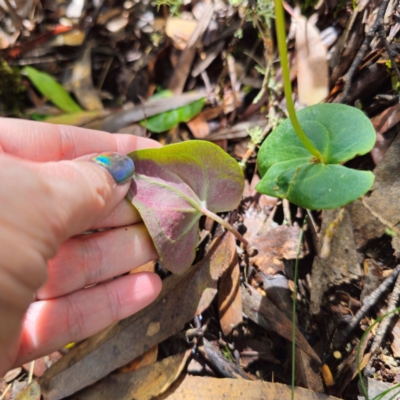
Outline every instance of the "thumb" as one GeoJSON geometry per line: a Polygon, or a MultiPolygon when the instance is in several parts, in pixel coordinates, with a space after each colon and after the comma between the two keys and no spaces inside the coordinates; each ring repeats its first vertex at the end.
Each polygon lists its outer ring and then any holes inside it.
{"type": "Polygon", "coordinates": [[[56,217],[52,224],[56,223],[55,231],[59,240],[64,240],[69,237],[90,229],[114,210],[127,194],[134,171],[134,163],[129,157],[118,153],[102,153],[87,161],[78,160],[70,161],[61,161],[54,163],[45,163],[40,165],[41,173],[49,178],[53,201],[56,205],[56,217]]]}

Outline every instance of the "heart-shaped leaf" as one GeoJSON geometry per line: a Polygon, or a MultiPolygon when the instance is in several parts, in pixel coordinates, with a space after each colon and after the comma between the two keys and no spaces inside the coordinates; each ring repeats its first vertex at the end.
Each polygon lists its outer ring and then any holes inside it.
{"type": "Polygon", "coordinates": [[[139,212],[152,238],[159,255],[167,269],[175,273],[182,273],[192,264],[199,238],[199,220],[202,215],[209,212],[215,213],[228,211],[236,208],[242,197],[244,182],[243,173],[237,162],[220,148],[212,143],[203,141],[189,141],[170,145],[161,148],[141,150],[129,154],[135,164],[135,173],[128,197],[139,212]]]}
{"type": "MultiPolygon", "coordinates": [[[[140,124],[153,133],[159,133],[164,132],[173,128],[182,122],[187,122],[200,113],[203,108],[206,100],[203,98],[183,106],[148,118],[140,123],[140,124]]],[[[173,97],[173,92],[169,90],[165,90],[152,96],[151,100],[173,97]]]]}
{"type": "Polygon", "coordinates": [[[375,142],[376,136],[374,129],[369,119],[359,110],[353,107],[339,104],[320,104],[302,109],[297,114],[301,126],[312,143],[322,153],[324,163],[318,162],[303,145],[295,132],[289,119],[282,122],[267,138],[262,145],[258,154],[258,165],[262,179],[256,187],[259,192],[281,198],[286,198],[295,204],[310,209],[324,209],[335,208],[346,204],[356,199],[368,191],[372,185],[374,177],[371,172],[353,170],[340,165],[358,155],[365,154],[371,150],[375,142]]]}

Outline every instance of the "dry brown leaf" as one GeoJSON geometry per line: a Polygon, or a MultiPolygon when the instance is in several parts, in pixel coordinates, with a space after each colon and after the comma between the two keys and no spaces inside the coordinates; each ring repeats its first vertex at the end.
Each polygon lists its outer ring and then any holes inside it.
{"type": "MultiPolygon", "coordinates": [[[[296,259],[298,243],[300,232],[300,228],[296,226],[281,225],[271,229],[267,232],[253,237],[250,240],[250,245],[256,247],[258,251],[257,255],[251,258],[251,262],[256,265],[267,275],[273,275],[279,271],[283,271],[285,267],[282,259],[296,259]]],[[[300,258],[303,258],[306,252],[303,248],[300,254],[300,258]]]]}
{"type": "Polygon", "coordinates": [[[316,104],[324,100],[329,95],[329,80],[327,54],[327,50],[320,37],[320,34],[317,28],[303,16],[295,16],[296,23],[295,44],[296,52],[298,93],[300,103],[308,106],[316,104]]]}
{"type": "Polygon", "coordinates": [[[188,120],[187,124],[191,132],[196,139],[203,139],[209,135],[210,131],[210,127],[205,118],[202,112],[195,117],[189,121],[188,120]]]}
{"type": "Polygon", "coordinates": [[[296,348],[295,355],[295,360],[296,364],[295,368],[296,372],[296,385],[304,387],[313,391],[313,392],[324,393],[324,387],[323,382],[321,377],[320,366],[316,361],[312,359],[309,355],[299,348],[296,348]]]}
{"type": "Polygon", "coordinates": [[[149,261],[143,265],[130,271],[130,275],[131,274],[142,272],[155,272],[156,265],[156,261],[149,261]]]}
{"type": "MultiPolygon", "coordinates": [[[[250,286],[242,288],[243,310],[249,319],[267,330],[271,330],[290,341],[292,340],[292,321],[267,298],[263,296],[256,290],[250,286]]],[[[318,356],[306,340],[296,326],[296,346],[297,346],[312,357],[318,364],[322,364],[318,356]]]]}
{"type": "Polygon", "coordinates": [[[365,246],[369,240],[381,237],[385,232],[385,226],[375,217],[368,211],[360,200],[357,200],[349,204],[348,208],[350,212],[351,220],[353,227],[354,236],[354,240],[358,249],[359,249],[365,246]]]}
{"type": "Polygon", "coordinates": [[[186,46],[188,41],[195,30],[198,24],[197,20],[186,20],[179,17],[171,17],[166,20],[165,32],[168,37],[171,38],[173,44],[180,50],[184,50],[186,46]]]}
{"type": "Polygon", "coordinates": [[[400,203],[398,200],[400,196],[400,135],[394,141],[386,153],[383,159],[374,170],[375,178],[373,185],[371,189],[370,195],[363,198],[363,203],[374,216],[378,218],[380,222],[399,233],[400,231],[400,203]]]}
{"type": "MultiPolygon", "coordinates": [[[[292,299],[289,291],[287,278],[279,274],[271,276],[267,276],[260,271],[256,275],[259,281],[261,281],[266,292],[269,300],[276,305],[279,310],[291,321],[293,320],[292,313],[292,299]]],[[[324,392],[324,390],[319,367],[319,363],[315,362],[309,355],[300,348],[296,348],[295,354],[296,368],[296,384],[299,386],[305,387],[316,392],[324,392]]],[[[288,351],[291,351],[288,345],[288,351]]]]}
{"type": "Polygon", "coordinates": [[[81,46],[85,38],[85,34],[84,30],[78,29],[74,29],[64,34],[55,36],[54,38],[49,45],[52,46],[81,46]]]}
{"type": "MultiPolygon", "coordinates": [[[[330,254],[327,258],[315,257],[312,268],[312,283],[310,312],[314,314],[319,313],[322,299],[328,287],[345,283],[349,283],[360,278],[363,274],[360,266],[353,235],[353,230],[350,216],[347,206],[344,212],[343,219],[334,231],[330,246],[330,254]]],[[[337,216],[341,209],[336,209],[332,210],[324,210],[322,213],[322,221],[321,238],[326,230],[329,225],[337,216]]],[[[321,239],[319,251],[319,255],[323,244],[321,239]]]]}
{"type": "Polygon", "coordinates": [[[90,387],[76,394],[75,398],[81,400],[116,399],[121,400],[149,400],[165,392],[180,375],[192,351],[189,350],[184,353],[180,353],[134,371],[122,373],[113,373],[90,387]]]}
{"type": "Polygon", "coordinates": [[[226,264],[231,262],[233,257],[229,234],[215,240],[206,257],[182,275],[174,275],[164,280],[163,289],[157,300],[140,312],[120,322],[76,346],[65,356],[48,370],[40,380],[43,395],[45,400],[55,400],[68,396],[108,375],[112,371],[126,364],[143,353],[151,347],[157,344],[181,330],[183,325],[210,305],[217,291],[217,282],[226,264]]]}
{"type": "Polygon", "coordinates": [[[99,92],[94,88],[92,78],[91,46],[87,46],[80,59],[75,62],[72,73],[72,82],[71,82],[74,94],[79,102],[86,110],[90,111],[103,110],[103,105],[100,99],[99,92]]]}
{"type": "Polygon", "coordinates": [[[231,239],[231,251],[234,256],[231,263],[227,265],[221,277],[218,289],[218,303],[220,322],[221,328],[225,336],[228,336],[232,331],[235,326],[242,322],[242,301],[241,292],[239,288],[240,284],[240,274],[238,261],[235,249],[235,239],[232,234],[231,239]]]}
{"type": "Polygon", "coordinates": [[[152,364],[156,362],[157,361],[158,353],[158,344],[151,348],[146,352],[131,362],[120,368],[118,371],[123,373],[130,372],[134,371],[152,364]]]}
{"type": "Polygon", "coordinates": [[[393,336],[393,340],[391,346],[391,348],[393,352],[393,356],[397,358],[399,358],[400,356],[400,321],[397,321],[391,332],[393,336]]]}
{"type": "Polygon", "coordinates": [[[371,155],[376,165],[380,163],[383,159],[386,152],[390,146],[393,141],[395,135],[397,135],[397,130],[393,129],[400,121],[400,103],[388,108],[378,115],[372,118],[371,121],[377,133],[377,139],[373,149],[371,151],[371,155]]]}
{"type": "MultiPolygon", "coordinates": [[[[276,400],[291,399],[291,390],[290,386],[277,383],[232,379],[223,379],[204,377],[198,377],[187,375],[182,379],[178,380],[165,394],[153,400],[208,400],[223,399],[258,400],[263,399],[276,400]]],[[[298,387],[295,387],[295,400],[339,400],[338,398],[319,393],[316,393],[310,390],[298,387]]]]}

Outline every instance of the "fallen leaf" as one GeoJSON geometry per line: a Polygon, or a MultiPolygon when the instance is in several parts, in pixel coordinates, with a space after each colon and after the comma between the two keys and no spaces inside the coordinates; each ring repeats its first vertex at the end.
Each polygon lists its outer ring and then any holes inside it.
{"type": "Polygon", "coordinates": [[[131,372],[119,373],[113,373],[90,387],[77,393],[76,397],[82,400],[115,399],[122,400],[150,400],[166,391],[180,375],[191,353],[191,349],[183,353],[179,353],[173,356],[165,358],[161,361],[131,372]]]}
{"type": "Polygon", "coordinates": [[[4,378],[5,382],[9,383],[13,381],[15,379],[21,374],[23,368],[19,367],[8,371],[5,375],[4,378]]]}
{"type": "MultiPolygon", "coordinates": [[[[292,340],[292,321],[269,300],[253,288],[250,286],[242,287],[243,309],[248,318],[265,329],[274,331],[281,336],[290,341],[292,340]]],[[[308,343],[297,327],[296,330],[296,345],[313,358],[319,365],[321,362],[318,356],[308,343]]]]}
{"type": "MultiPolygon", "coordinates": [[[[253,236],[250,241],[250,245],[258,249],[258,254],[251,258],[251,262],[256,265],[267,275],[272,275],[285,269],[283,261],[285,259],[296,259],[298,243],[300,232],[300,228],[296,226],[281,225],[271,229],[262,235],[253,236]]],[[[307,249],[301,249],[300,258],[303,258],[307,251],[307,249]]]]}
{"type": "MultiPolygon", "coordinates": [[[[368,399],[374,399],[379,397],[380,400],[385,400],[396,399],[400,392],[400,387],[392,390],[384,396],[382,397],[379,396],[385,391],[392,388],[394,385],[389,383],[383,382],[379,380],[368,377],[367,382],[368,399]]],[[[359,396],[360,400],[366,398],[359,396]]]]}
{"type": "Polygon", "coordinates": [[[240,287],[240,274],[238,261],[235,248],[236,244],[235,238],[230,234],[230,238],[232,249],[231,251],[234,256],[231,263],[228,264],[221,277],[218,289],[218,305],[221,329],[225,336],[228,336],[232,331],[235,326],[242,322],[242,301],[240,287]]]}
{"type": "Polygon", "coordinates": [[[180,50],[184,50],[186,46],[188,41],[195,30],[198,24],[198,22],[194,20],[186,20],[179,17],[171,17],[166,20],[165,32],[168,37],[171,38],[174,45],[176,47],[180,50]]]}
{"type": "Polygon", "coordinates": [[[235,347],[239,350],[240,354],[240,364],[242,368],[248,368],[250,364],[257,361],[262,360],[278,365],[282,363],[272,354],[273,343],[266,340],[258,339],[251,339],[245,338],[235,342],[235,347]]]}
{"type": "Polygon", "coordinates": [[[400,203],[398,200],[400,197],[400,179],[397,178],[400,176],[400,136],[397,136],[385,155],[383,160],[377,166],[374,170],[375,180],[370,193],[363,198],[363,203],[368,209],[380,222],[394,230],[400,232],[399,226],[400,220],[400,203]]]}
{"type": "Polygon", "coordinates": [[[135,164],[135,172],[128,196],[140,214],[152,238],[158,253],[165,267],[173,273],[182,273],[191,265],[194,259],[199,237],[199,219],[203,214],[211,216],[208,211],[215,213],[232,210],[239,204],[242,195],[244,182],[243,173],[237,162],[217,146],[206,141],[189,141],[154,149],[139,150],[130,154],[135,164]]]}
{"type": "Polygon", "coordinates": [[[392,336],[393,336],[393,340],[391,344],[391,348],[393,352],[393,356],[397,358],[400,358],[400,321],[397,321],[397,322],[394,326],[391,332],[392,336]]]}
{"type": "Polygon", "coordinates": [[[143,354],[119,369],[118,372],[122,373],[131,372],[155,363],[157,361],[158,353],[158,345],[155,345],[143,354]]]}
{"type": "Polygon", "coordinates": [[[327,50],[321,39],[319,31],[311,21],[300,15],[295,16],[296,25],[295,40],[297,70],[297,80],[299,100],[302,104],[308,106],[316,104],[324,100],[329,95],[329,76],[327,56],[327,50]]]}
{"type": "MultiPolygon", "coordinates": [[[[261,400],[259,399],[278,400],[287,399],[291,398],[291,386],[270,382],[233,379],[222,379],[206,377],[199,377],[187,375],[182,380],[178,380],[163,396],[158,397],[153,400],[188,400],[192,399],[211,400],[227,398],[232,399],[261,400]]],[[[295,400],[340,400],[336,397],[330,396],[299,387],[295,387],[295,400]]]]}
{"type": "MultiPolygon", "coordinates": [[[[287,278],[279,274],[271,276],[265,276],[262,272],[258,272],[256,276],[260,278],[269,300],[276,305],[279,310],[286,315],[289,320],[293,321],[292,307],[293,303],[289,291],[287,278]]],[[[316,392],[324,392],[324,388],[320,372],[320,365],[309,355],[300,348],[297,347],[295,351],[295,356],[296,384],[300,386],[305,387],[316,392]]],[[[291,350],[288,345],[288,351],[291,352],[291,350]]]]}
{"type": "MultiPolygon", "coordinates": [[[[346,206],[343,219],[334,231],[330,246],[330,254],[327,258],[315,257],[313,262],[311,279],[312,284],[310,312],[314,314],[319,314],[322,299],[328,288],[332,286],[338,286],[344,283],[349,283],[363,276],[359,261],[358,255],[354,241],[352,225],[348,209],[346,206]]],[[[323,236],[330,223],[335,219],[340,211],[340,209],[335,209],[331,210],[324,210],[322,213],[322,221],[321,238],[323,236]]],[[[318,254],[320,254],[323,243],[322,239],[320,245],[318,254]]]]}
{"type": "Polygon", "coordinates": [[[85,109],[89,111],[103,110],[103,105],[99,95],[99,91],[94,87],[92,79],[92,67],[91,54],[92,48],[89,44],[85,49],[82,55],[74,64],[72,71],[71,85],[76,98],[83,107],[85,109]]]}
{"type": "Polygon", "coordinates": [[[350,213],[352,225],[353,225],[354,239],[357,249],[361,249],[372,239],[378,238],[384,234],[386,229],[384,225],[375,217],[368,210],[363,204],[361,200],[356,200],[347,206],[350,213]]]}
{"type": "Polygon", "coordinates": [[[382,112],[376,116],[371,119],[371,121],[376,131],[377,139],[374,147],[371,151],[371,155],[376,165],[380,163],[384,157],[384,156],[394,139],[397,134],[397,129],[394,133],[392,130],[400,121],[400,103],[386,109],[382,112]]]}
{"type": "Polygon", "coordinates": [[[209,135],[210,131],[210,127],[203,115],[202,113],[201,113],[196,116],[187,122],[187,124],[191,132],[196,139],[203,139],[207,137],[209,135]]]}

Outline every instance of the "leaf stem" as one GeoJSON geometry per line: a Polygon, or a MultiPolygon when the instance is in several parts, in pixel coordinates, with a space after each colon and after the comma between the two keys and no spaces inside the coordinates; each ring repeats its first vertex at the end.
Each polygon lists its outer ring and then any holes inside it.
{"type": "Polygon", "coordinates": [[[304,147],[316,158],[322,163],[324,160],[322,154],[311,142],[303,130],[297,118],[292,97],[292,90],[290,76],[288,59],[287,55],[286,38],[284,16],[282,4],[282,0],[274,0],[275,6],[275,12],[276,20],[275,25],[278,44],[278,48],[282,70],[282,74],[286,104],[290,120],[296,133],[304,147]]]}
{"type": "Polygon", "coordinates": [[[245,248],[248,247],[249,243],[234,227],[222,218],[221,217],[205,208],[202,208],[201,211],[203,214],[211,218],[218,223],[224,227],[229,231],[243,244],[245,248]]]}

